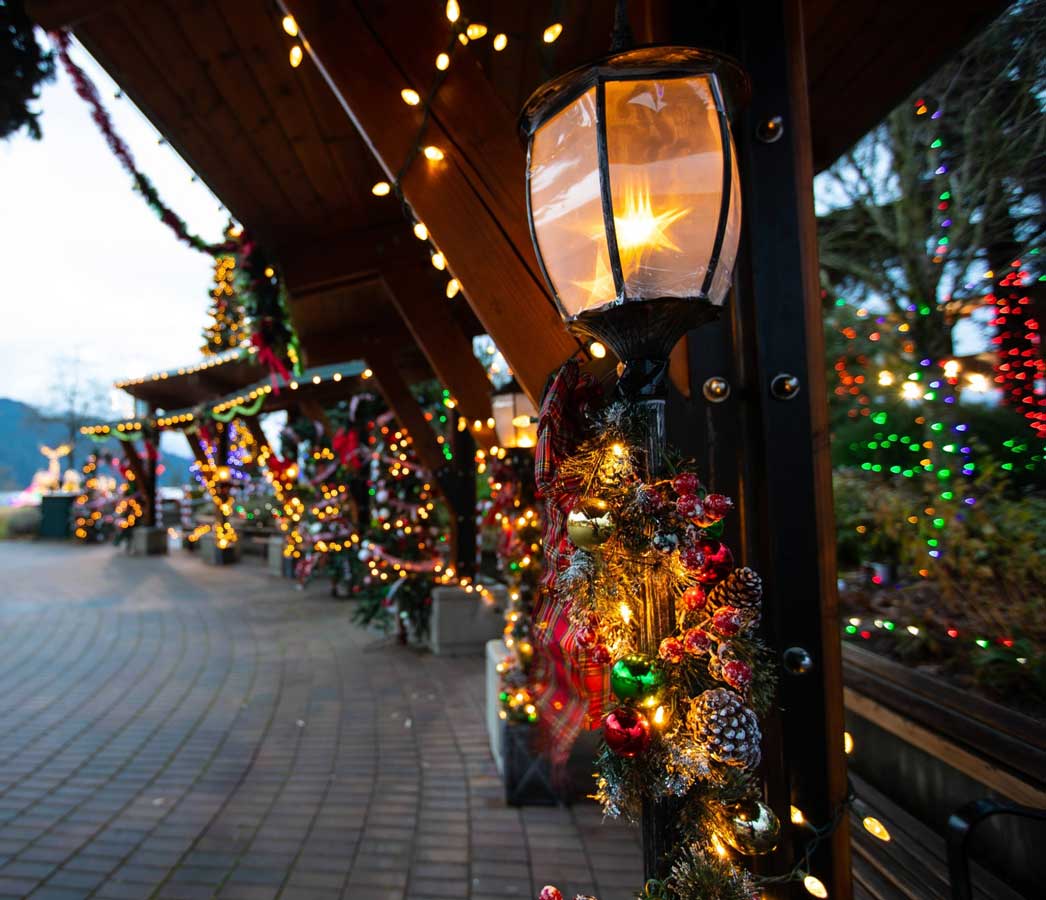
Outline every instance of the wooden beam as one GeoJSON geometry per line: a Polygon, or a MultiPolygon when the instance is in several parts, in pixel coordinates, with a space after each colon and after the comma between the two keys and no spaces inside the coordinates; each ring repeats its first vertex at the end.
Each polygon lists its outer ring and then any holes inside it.
{"type": "Polygon", "coordinates": [[[281,251],[280,260],[281,270],[290,293],[296,298],[318,291],[326,290],[363,277],[374,277],[383,268],[427,261],[423,243],[416,239],[403,221],[394,225],[352,230],[333,235],[321,241],[313,241],[281,251]]]}
{"type": "MultiPolygon", "coordinates": [[[[447,156],[439,162],[417,156],[399,181],[405,197],[447,259],[482,325],[500,347],[522,387],[533,399],[539,399],[548,375],[579,348],[577,342],[567,335],[537,273],[522,204],[525,163],[523,151],[515,142],[513,118],[501,103],[480,69],[460,52],[435,100],[423,142],[441,147],[447,156]]],[[[284,9],[295,16],[315,63],[392,181],[415,148],[422,112],[405,108],[398,93],[403,86],[412,85],[424,95],[436,74],[430,45],[451,46],[452,36],[436,5],[412,5],[410,27],[403,27],[402,15],[390,6],[383,13],[369,3],[367,17],[353,4],[333,4],[315,0],[283,0],[284,9]],[[345,50],[351,36],[351,53],[345,50]]]]}
{"type": "Polygon", "coordinates": [[[491,414],[491,384],[482,365],[473,352],[472,342],[449,313],[446,304],[452,302],[439,297],[434,298],[420,288],[416,271],[406,267],[390,267],[385,269],[383,279],[390,302],[396,308],[442,385],[450,391],[461,413],[471,422],[480,421],[484,426],[475,436],[480,443],[489,448],[494,431],[485,425],[491,414]]]}

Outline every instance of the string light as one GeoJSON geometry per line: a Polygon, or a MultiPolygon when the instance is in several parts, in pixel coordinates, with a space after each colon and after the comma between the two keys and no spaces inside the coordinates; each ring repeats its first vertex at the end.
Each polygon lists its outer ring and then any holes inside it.
{"type": "Polygon", "coordinates": [[[488,30],[487,26],[481,23],[470,23],[466,29],[466,35],[471,40],[477,40],[483,37],[487,34],[488,30]]]}
{"type": "Polygon", "coordinates": [[[503,33],[498,33],[493,40],[493,47],[495,51],[501,51],[506,48],[508,41],[507,35],[503,33]]]}
{"type": "Polygon", "coordinates": [[[421,97],[417,91],[409,88],[404,88],[401,92],[401,97],[406,104],[410,106],[417,106],[421,101],[421,97]]]}
{"type": "Polygon", "coordinates": [[[429,234],[426,226],[422,222],[417,222],[413,227],[413,233],[418,239],[424,241],[428,239],[429,234]]]}
{"type": "Polygon", "coordinates": [[[446,270],[446,262],[445,258],[441,252],[437,251],[432,253],[431,260],[433,267],[440,271],[446,270]]]}
{"type": "Polygon", "coordinates": [[[828,896],[828,892],[824,884],[816,877],[811,874],[807,874],[803,880],[803,885],[807,892],[820,900],[825,900],[828,896]]]}
{"type": "Polygon", "coordinates": [[[882,823],[876,817],[868,816],[862,820],[862,824],[865,830],[881,841],[888,842],[891,840],[890,833],[882,823]]]}
{"type": "Polygon", "coordinates": [[[460,291],[460,282],[455,278],[451,278],[448,282],[446,288],[446,295],[448,299],[454,299],[460,291]]]}
{"type": "Polygon", "coordinates": [[[303,60],[303,50],[300,44],[295,44],[290,48],[289,55],[289,61],[292,68],[296,68],[300,66],[303,60]]]}
{"type": "Polygon", "coordinates": [[[593,358],[600,359],[604,358],[606,355],[606,348],[600,341],[594,341],[589,344],[588,351],[593,358]]]}
{"type": "Polygon", "coordinates": [[[291,37],[297,37],[299,33],[298,26],[293,16],[289,14],[283,16],[281,23],[284,31],[291,37]]]}
{"type": "Polygon", "coordinates": [[[448,0],[445,9],[446,16],[449,22],[454,23],[458,21],[461,13],[460,6],[457,0],[448,0]]]}
{"type": "Polygon", "coordinates": [[[554,23],[546,28],[543,33],[543,41],[547,44],[553,43],[561,34],[563,30],[563,27],[561,23],[554,23]]]}
{"type": "Polygon", "coordinates": [[[431,161],[439,161],[444,159],[445,154],[438,146],[430,145],[424,148],[423,152],[426,158],[431,161]]]}
{"type": "Polygon", "coordinates": [[[371,191],[375,196],[382,197],[386,196],[391,192],[391,187],[387,181],[379,181],[373,185],[371,191]]]}
{"type": "Polygon", "coordinates": [[[445,52],[441,52],[436,58],[436,63],[435,63],[437,70],[444,71],[448,69],[450,64],[450,56],[445,52]]]}

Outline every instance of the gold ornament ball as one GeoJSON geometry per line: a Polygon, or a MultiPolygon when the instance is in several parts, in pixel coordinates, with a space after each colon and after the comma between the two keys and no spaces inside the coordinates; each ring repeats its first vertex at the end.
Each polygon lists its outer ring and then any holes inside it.
{"type": "Polygon", "coordinates": [[[744,800],[723,807],[717,817],[720,835],[732,848],[745,855],[751,856],[768,854],[776,848],[780,833],[780,822],[772,810],[760,800],[744,800]]]}
{"type": "Polygon", "coordinates": [[[580,501],[568,515],[567,528],[568,537],[575,546],[582,549],[591,550],[603,544],[613,533],[616,527],[612,513],[607,502],[601,498],[589,497],[580,501]]]}

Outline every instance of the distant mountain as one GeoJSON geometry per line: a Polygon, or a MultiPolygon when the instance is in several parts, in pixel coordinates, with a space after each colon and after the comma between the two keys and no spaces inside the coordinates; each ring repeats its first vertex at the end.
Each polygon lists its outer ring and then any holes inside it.
{"type": "MultiPolygon", "coordinates": [[[[54,447],[64,442],[67,438],[65,427],[58,423],[42,421],[30,405],[12,399],[0,398],[0,491],[18,491],[29,485],[35,472],[47,468],[47,460],[39,451],[41,445],[54,447]]],[[[179,485],[191,480],[188,469],[191,459],[165,452],[160,459],[166,470],[159,479],[161,485],[179,485]]],[[[73,454],[75,467],[79,469],[89,453],[104,449],[116,454],[119,450],[119,441],[113,440],[100,446],[81,436],[76,442],[73,454]]],[[[63,462],[63,471],[69,467],[67,457],[63,462]]]]}

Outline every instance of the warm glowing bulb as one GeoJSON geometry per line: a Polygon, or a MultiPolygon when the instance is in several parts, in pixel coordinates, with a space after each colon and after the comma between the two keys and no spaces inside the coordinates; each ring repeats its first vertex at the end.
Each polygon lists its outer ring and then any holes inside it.
{"type": "Polygon", "coordinates": [[[632,611],[628,605],[622,602],[619,607],[619,611],[623,621],[627,626],[631,621],[632,611]]]}
{"type": "Polygon", "coordinates": [[[367,368],[362,372],[361,377],[365,380],[373,377],[373,371],[369,368],[367,368]]]}
{"type": "Polygon", "coordinates": [[[728,852],[725,846],[716,834],[711,834],[711,844],[717,855],[722,858],[727,858],[728,852]]]}
{"type": "Polygon", "coordinates": [[[290,65],[294,68],[299,67],[303,59],[303,51],[301,45],[296,44],[291,47],[289,54],[289,59],[290,65]]]}
{"type": "Polygon", "coordinates": [[[445,258],[441,252],[437,251],[431,255],[432,265],[438,270],[443,271],[446,267],[446,262],[445,258]]]}
{"type": "Polygon", "coordinates": [[[290,36],[295,37],[298,35],[299,31],[296,21],[293,16],[288,14],[283,17],[282,22],[283,30],[290,36]]]}
{"type": "Polygon", "coordinates": [[[436,59],[436,68],[441,71],[445,71],[449,67],[450,61],[450,56],[444,52],[438,55],[436,59]]]}
{"type": "Polygon", "coordinates": [[[453,278],[448,281],[446,288],[446,297],[449,299],[453,299],[460,291],[460,283],[457,278],[453,278]]]}
{"type": "Polygon", "coordinates": [[[380,197],[388,195],[391,191],[391,187],[389,183],[385,181],[379,181],[373,185],[371,190],[373,195],[380,197]]]}
{"type": "Polygon", "coordinates": [[[826,887],[819,879],[812,875],[806,875],[803,881],[804,888],[813,896],[822,900],[828,897],[828,893],[826,887]]]}
{"type": "Polygon", "coordinates": [[[657,726],[662,726],[668,721],[668,713],[664,706],[658,706],[653,718],[653,723],[657,726]]]}
{"type": "Polygon", "coordinates": [[[487,34],[488,29],[486,25],[481,23],[470,23],[466,29],[466,33],[469,39],[475,40],[481,38],[487,34]]]}
{"type": "Polygon", "coordinates": [[[604,358],[606,355],[606,348],[600,341],[593,341],[589,346],[589,352],[593,358],[600,359],[604,358]]]}
{"type": "Polygon", "coordinates": [[[943,369],[945,377],[951,379],[957,378],[961,368],[959,361],[951,358],[944,363],[943,369]]]}
{"type": "Polygon", "coordinates": [[[893,375],[890,371],[882,370],[878,376],[878,384],[885,387],[893,385],[895,380],[893,375]]]}
{"type": "Polygon", "coordinates": [[[424,148],[424,155],[431,161],[438,161],[444,159],[444,153],[440,148],[433,145],[429,145],[424,148]]]}
{"type": "Polygon", "coordinates": [[[875,837],[885,842],[890,841],[891,837],[888,831],[880,820],[874,817],[868,816],[863,819],[862,824],[866,831],[867,831],[875,837]]]}
{"type": "Polygon", "coordinates": [[[460,6],[457,0],[448,0],[445,10],[447,19],[452,23],[456,22],[460,16],[460,6]]]}
{"type": "Polygon", "coordinates": [[[421,95],[416,91],[409,88],[405,88],[401,90],[401,96],[403,100],[407,105],[414,106],[418,105],[421,101],[421,95]]]}
{"type": "Polygon", "coordinates": [[[967,386],[970,391],[979,393],[983,393],[989,391],[989,385],[987,377],[980,373],[972,373],[967,376],[967,386]]]}
{"type": "Polygon", "coordinates": [[[493,39],[493,46],[496,51],[503,51],[507,45],[508,38],[504,33],[500,33],[493,39]]]}
{"type": "Polygon", "coordinates": [[[805,824],[805,818],[801,810],[794,806],[790,806],[790,818],[792,823],[796,825],[801,825],[805,824]]]}
{"type": "Polygon", "coordinates": [[[918,383],[913,381],[907,381],[902,385],[901,394],[902,398],[906,400],[916,400],[922,397],[922,390],[918,383]]]}
{"type": "Polygon", "coordinates": [[[426,226],[420,222],[416,222],[413,228],[414,235],[420,240],[427,240],[429,234],[426,226]]]}
{"type": "Polygon", "coordinates": [[[854,741],[852,735],[848,732],[844,732],[844,750],[847,755],[851,754],[854,748],[854,741]]]}
{"type": "Polygon", "coordinates": [[[545,29],[543,35],[543,41],[546,43],[552,43],[561,35],[563,28],[562,23],[555,23],[545,29]]]}

